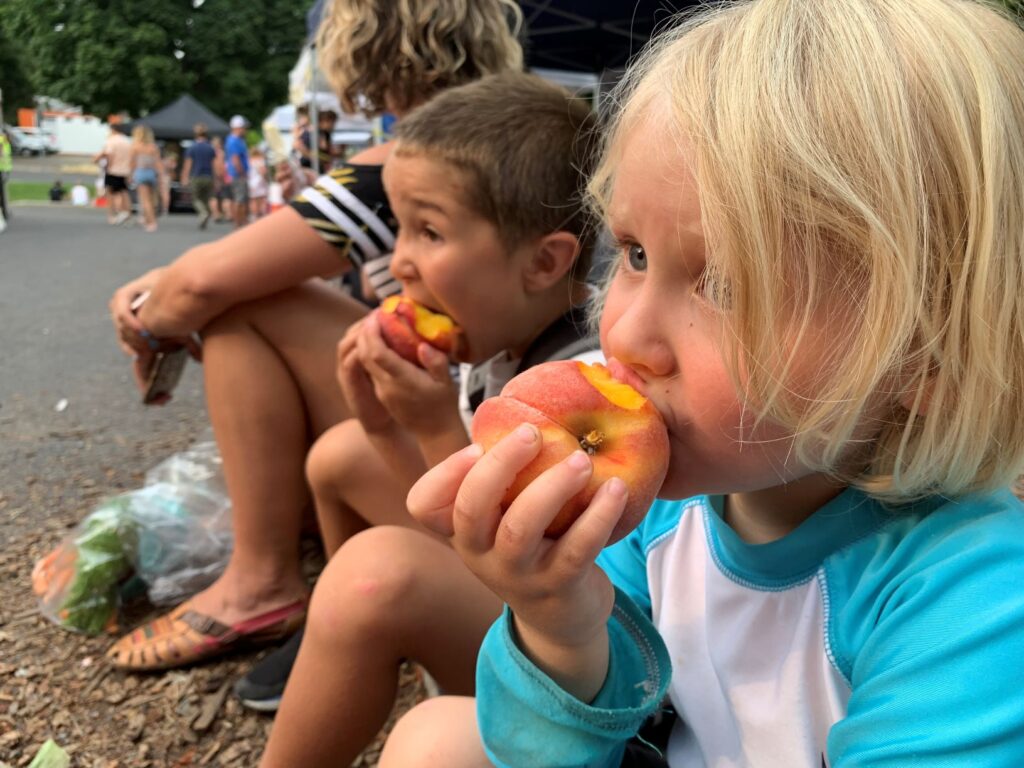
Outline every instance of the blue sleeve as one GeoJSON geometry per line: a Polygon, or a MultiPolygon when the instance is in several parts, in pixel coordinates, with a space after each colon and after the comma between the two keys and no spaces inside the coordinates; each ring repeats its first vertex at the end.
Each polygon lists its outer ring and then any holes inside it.
{"type": "Polygon", "coordinates": [[[609,624],[610,662],[605,684],[592,703],[587,704],[567,693],[529,661],[516,645],[508,608],[487,634],[478,658],[476,687],[478,722],[488,757],[498,768],[558,768],[619,766],[626,743],[663,700],[671,676],[668,652],[649,620],[623,592],[617,589],[615,606],[609,624]]]}
{"type": "Polygon", "coordinates": [[[1010,502],[1008,492],[995,514],[970,503],[949,504],[899,535],[875,537],[871,550],[855,547],[827,569],[831,591],[839,600],[832,645],[837,665],[852,685],[846,717],[832,728],[828,743],[831,768],[952,768],[1005,768],[1021,765],[1024,749],[1024,506],[1010,502]],[[856,586],[846,576],[860,570],[856,586]]]}

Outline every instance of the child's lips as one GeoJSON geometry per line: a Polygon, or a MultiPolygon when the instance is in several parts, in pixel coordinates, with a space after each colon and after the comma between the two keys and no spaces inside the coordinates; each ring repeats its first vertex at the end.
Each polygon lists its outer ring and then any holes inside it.
{"type": "Polygon", "coordinates": [[[642,394],[647,396],[645,383],[635,371],[615,358],[608,358],[606,366],[612,377],[618,381],[632,387],[642,394]]]}

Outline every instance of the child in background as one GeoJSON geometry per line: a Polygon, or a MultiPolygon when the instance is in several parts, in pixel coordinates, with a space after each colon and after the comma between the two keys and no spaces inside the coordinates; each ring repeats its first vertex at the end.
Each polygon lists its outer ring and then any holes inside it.
{"type": "Polygon", "coordinates": [[[587,298],[586,278],[593,238],[580,205],[592,159],[589,108],[562,89],[530,74],[496,75],[441,94],[401,121],[396,148],[384,166],[384,185],[400,227],[391,267],[406,296],[451,316],[462,329],[468,350],[458,392],[450,378],[448,357],[423,343],[418,350],[423,369],[403,360],[383,344],[374,314],[352,328],[339,345],[339,375],[350,407],[359,416],[327,431],[314,445],[306,466],[330,560],[314,591],[304,640],[291,643],[291,657],[299,650],[262,766],[347,766],[382,728],[393,703],[402,659],[417,658],[450,690],[471,693],[476,650],[488,625],[499,615],[500,603],[464,567],[449,546],[423,532],[405,511],[405,494],[425,469],[470,443],[465,424],[477,403],[496,392],[517,372],[547,359],[595,358],[596,338],[585,338],[586,324],[578,308],[587,298]],[[431,622],[430,615],[442,617],[454,600],[466,616],[458,622],[431,622]]]}
{"type": "Polygon", "coordinates": [[[250,162],[248,174],[248,184],[250,215],[250,220],[255,220],[267,214],[267,197],[268,191],[267,168],[265,156],[262,150],[254,147],[250,154],[250,162]]]}
{"type": "Polygon", "coordinates": [[[659,500],[632,536],[602,552],[628,493],[621,479],[609,480],[581,518],[557,541],[541,537],[548,520],[587,482],[591,469],[566,460],[528,486],[502,517],[498,512],[503,492],[541,446],[534,428],[510,435],[487,453],[468,448],[429,471],[409,495],[410,512],[451,539],[468,566],[509,605],[484,642],[477,668],[477,701],[445,697],[424,703],[397,726],[380,766],[814,766],[1013,766],[1024,756],[1024,506],[1006,489],[1024,464],[1024,83],[1024,34],[1002,11],[968,0],[753,0],[707,9],[658,41],[628,77],[619,114],[591,188],[622,251],[601,316],[601,341],[612,367],[639,385],[666,417],[672,462],[659,500]],[[665,755],[637,755],[626,743],[667,692],[678,714],[665,755]]]}

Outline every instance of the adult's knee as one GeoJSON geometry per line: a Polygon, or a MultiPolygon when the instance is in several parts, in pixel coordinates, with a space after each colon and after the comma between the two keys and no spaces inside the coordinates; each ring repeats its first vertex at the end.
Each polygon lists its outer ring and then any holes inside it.
{"type": "Polygon", "coordinates": [[[400,636],[419,578],[420,560],[415,555],[416,533],[403,528],[384,526],[366,530],[349,539],[331,559],[318,580],[310,605],[307,632],[324,633],[332,637],[347,636],[358,637],[360,642],[393,642],[400,636]]]}

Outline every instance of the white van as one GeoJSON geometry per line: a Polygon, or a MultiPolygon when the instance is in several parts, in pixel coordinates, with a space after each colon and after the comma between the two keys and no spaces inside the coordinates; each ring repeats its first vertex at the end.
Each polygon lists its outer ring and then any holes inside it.
{"type": "Polygon", "coordinates": [[[59,148],[55,134],[46,132],[36,127],[12,127],[9,130],[15,150],[24,155],[31,154],[53,154],[59,152],[59,148]]]}

